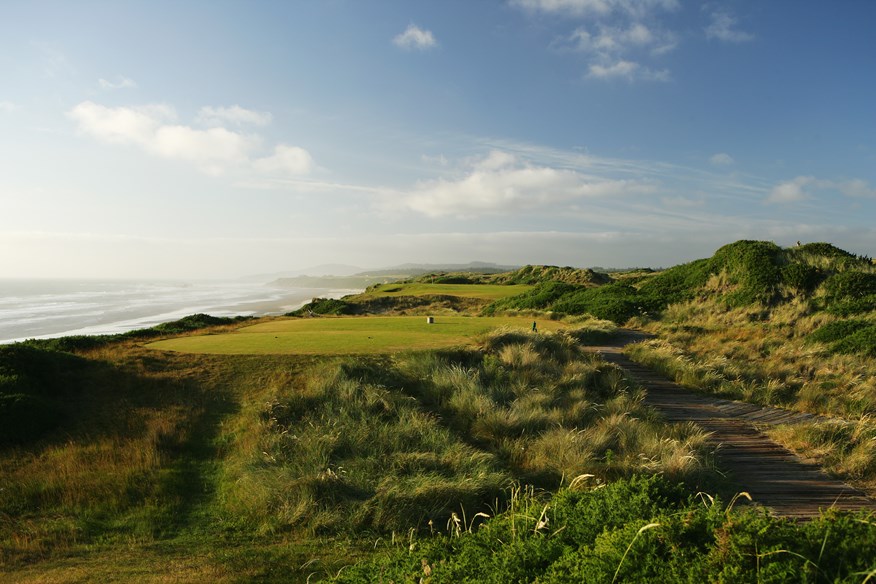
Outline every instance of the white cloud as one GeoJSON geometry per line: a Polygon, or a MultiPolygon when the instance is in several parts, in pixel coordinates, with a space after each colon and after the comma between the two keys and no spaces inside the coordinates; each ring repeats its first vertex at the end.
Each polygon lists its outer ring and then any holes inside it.
{"type": "Polygon", "coordinates": [[[804,189],[815,185],[819,182],[812,176],[799,176],[791,180],[781,183],[774,187],[764,201],[770,203],[789,203],[803,201],[811,198],[811,194],[804,189]]]}
{"type": "Polygon", "coordinates": [[[176,123],[176,113],[172,107],[163,104],[134,107],[109,107],[87,101],[79,104],[68,112],[68,117],[77,123],[80,131],[104,142],[138,146],[148,153],[165,158],[190,162],[207,174],[218,175],[234,168],[265,173],[298,174],[309,172],[314,165],[308,151],[301,148],[284,145],[277,145],[272,155],[264,158],[253,158],[262,141],[258,136],[245,134],[222,127],[200,129],[176,123]]]}
{"type": "Polygon", "coordinates": [[[678,0],[512,0],[511,4],[528,10],[579,17],[596,15],[605,16],[615,12],[619,12],[638,17],[658,9],[669,11],[677,9],[680,5],[678,0]]]}
{"type": "Polygon", "coordinates": [[[15,103],[9,101],[0,101],[0,112],[5,113],[11,113],[19,108],[15,103]]]}
{"type": "Polygon", "coordinates": [[[792,202],[814,198],[811,191],[829,191],[838,192],[847,197],[856,198],[876,198],[876,188],[871,187],[867,181],[860,179],[854,179],[842,181],[825,180],[810,176],[799,176],[791,180],[781,183],[773,188],[765,202],[774,203],[792,202]]]}
{"type": "MultiPolygon", "coordinates": [[[[631,22],[627,27],[620,27],[600,25],[590,30],[584,27],[578,27],[568,38],[565,46],[573,50],[598,57],[606,57],[630,52],[638,50],[647,50],[654,54],[664,54],[674,49],[677,44],[676,36],[669,32],[646,25],[640,22],[631,22]]],[[[564,46],[561,42],[560,47],[564,46]]]]}
{"type": "Polygon", "coordinates": [[[628,79],[632,79],[639,69],[639,64],[634,62],[621,60],[609,65],[592,64],[589,68],[588,76],[596,78],[615,78],[620,77],[628,79]]]}
{"type": "Polygon", "coordinates": [[[664,82],[669,81],[671,77],[668,70],[662,70],[656,71],[642,66],[638,63],[624,60],[619,61],[603,65],[604,64],[594,63],[589,66],[587,77],[598,79],[613,79],[620,78],[629,81],[633,81],[638,79],[664,82]]]}
{"type": "Polygon", "coordinates": [[[314,167],[314,163],[312,158],[308,151],[302,148],[281,144],[276,146],[273,155],[259,159],[254,162],[254,166],[258,169],[267,172],[278,172],[284,174],[308,174],[314,167]]]}
{"type": "Polygon", "coordinates": [[[176,119],[175,111],[167,105],[157,104],[144,106],[111,108],[86,100],[74,107],[67,115],[79,125],[80,130],[102,141],[116,143],[146,145],[152,140],[158,128],[163,124],[176,119]]]}
{"type": "Polygon", "coordinates": [[[113,82],[100,77],[98,82],[101,88],[106,90],[125,89],[132,89],[137,87],[136,82],[129,78],[122,76],[118,76],[117,81],[113,82]]]}
{"type": "Polygon", "coordinates": [[[146,149],[164,158],[194,162],[200,169],[211,174],[222,174],[228,165],[242,165],[248,163],[248,155],[257,145],[257,139],[222,128],[213,128],[202,130],[180,125],[159,126],[151,138],[145,145],[146,149]]]}
{"type": "Polygon", "coordinates": [[[486,214],[500,215],[551,208],[581,199],[613,197],[634,194],[650,194],[656,190],[653,184],[639,180],[620,180],[591,177],[576,171],[529,164],[506,152],[495,151],[474,164],[463,177],[451,180],[439,180],[420,183],[403,201],[407,208],[432,217],[452,216],[471,217],[486,214]]]}
{"type": "Polygon", "coordinates": [[[393,39],[393,43],[401,48],[411,50],[411,49],[424,50],[432,48],[436,46],[437,42],[432,32],[428,30],[424,30],[411,23],[404,32],[399,34],[393,39]]]}
{"type": "Polygon", "coordinates": [[[583,55],[588,65],[587,77],[597,79],[607,79],[621,77],[631,81],[638,79],[662,81],[668,81],[670,77],[669,71],[664,69],[659,70],[640,64],[664,55],[674,50],[678,43],[676,34],[662,28],[656,23],[646,23],[639,19],[625,14],[618,18],[611,17],[607,23],[598,16],[588,19],[587,24],[580,26],[568,36],[553,43],[554,47],[562,52],[573,52],[583,55]]]}
{"type": "Polygon", "coordinates": [[[262,112],[246,109],[236,104],[229,107],[214,107],[206,106],[201,108],[198,113],[197,120],[202,123],[209,126],[220,125],[227,123],[238,125],[250,124],[260,126],[264,126],[270,124],[272,120],[272,115],[268,112],[262,112]]]}
{"type": "Polygon", "coordinates": [[[717,166],[731,166],[735,164],[735,160],[728,154],[724,153],[717,153],[710,157],[709,161],[712,165],[717,166]]]}
{"type": "Polygon", "coordinates": [[[852,180],[835,183],[836,188],[842,193],[848,197],[861,198],[876,198],[876,188],[871,187],[868,182],[860,179],[854,179],[852,180]]]}
{"type": "Polygon", "coordinates": [[[704,29],[707,38],[720,40],[725,42],[740,43],[751,41],[754,39],[754,35],[734,28],[738,22],[736,18],[724,11],[716,11],[711,14],[711,23],[704,29]]]}

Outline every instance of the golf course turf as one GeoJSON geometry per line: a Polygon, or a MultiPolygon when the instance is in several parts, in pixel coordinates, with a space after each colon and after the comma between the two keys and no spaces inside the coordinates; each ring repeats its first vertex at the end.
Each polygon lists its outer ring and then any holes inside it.
{"type": "MultiPolygon", "coordinates": [[[[385,353],[456,346],[465,344],[478,335],[500,327],[510,327],[531,330],[533,319],[525,317],[482,317],[440,316],[431,324],[422,316],[373,317],[374,316],[303,319],[279,319],[245,327],[229,333],[186,336],[149,343],[147,348],[190,353],[230,354],[352,354],[385,353]]],[[[557,330],[568,325],[558,321],[540,320],[538,324],[539,330],[557,330]]]]}

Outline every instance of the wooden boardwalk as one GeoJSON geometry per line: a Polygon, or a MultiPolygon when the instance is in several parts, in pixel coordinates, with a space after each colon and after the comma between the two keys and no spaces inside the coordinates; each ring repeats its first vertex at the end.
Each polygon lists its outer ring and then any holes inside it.
{"type": "Polygon", "coordinates": [[[623,345],[638,338],[628,333],[617,346],[590,347],[608,361],[617,364],[646,389],[645,403],[657,409],[671,422],[693,422],[710,433],[710,442],[717,446],[718,467],[743,491],[748,492],[756,503],[766,506],[776,515],[803,519],[817,517],[821,511],[830,508],[845,510],[876,510],[876,501],[839,480],[829,477],[816,465],[804,461],[757,430],[753,424],[781,424],[820,419],[817,416],[722,399],[694,393],[663,377],[655,371],[634,362],[621,353],[623,345]]]}

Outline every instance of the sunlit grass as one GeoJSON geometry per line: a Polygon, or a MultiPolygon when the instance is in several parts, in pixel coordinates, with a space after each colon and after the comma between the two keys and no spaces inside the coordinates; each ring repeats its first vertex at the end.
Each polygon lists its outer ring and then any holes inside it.
{"type": "Polygon", "coordinates": [[[439,295],[491,300],[495,300],[521,294],[533,288],[533,286],[520,284],[510,285],[480,284],[435,284],[420,282],[414,283],[399,283],[385,284],[373,287],[366,292],[352,297],[354,299],[363,299],[385,297],[412,296],[439,295]]]}
{"type": "MultiPolygon", "coordinates": [[[[237,354],[354,354],[382,353],[450,347],[468,343],[477,336],[494,329],[505,326],[531,329],[533,319],[529,317],[486,317],[436,316],[432,324],[428,324],[425,317],[333,317],[306,319],[280,319],[242,328],[232,333],[189,336],[150,343],[146,346],[153,349],[194,353],[237,354]]],[[[558,330],[570,326],[562,321],[544,319],[536,321],[540,330],[558,330]]]]}

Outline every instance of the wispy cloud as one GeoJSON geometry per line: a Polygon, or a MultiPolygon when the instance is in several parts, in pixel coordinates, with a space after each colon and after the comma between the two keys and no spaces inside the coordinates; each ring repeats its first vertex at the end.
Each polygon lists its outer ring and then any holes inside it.
{"type": "Polygon", "coordinates": [[[394,37],[393,42],[398,47],[408,50],[425,50],[433,48],[437,46],[437,42],[432,32],[428,30],[422,29],[414,24],[410,24],[405,31],[394,37]]]}
{"type": "Polygon", "coordinates": [[[35,42],[31,44],[40,54],[42,62],[42,72],[44,77],[49,78],[54,78],[68,75],[72,75],[76,73],[75,67],[69,60],[64,52],[48,44],[35,42]]]}
{"type": "Polygon", "coordinates": [[[717,153],[710,157],[709,161],[713,166],[724,167],[731,166],[735,164],[735,160],[728,154],[724,153],[717,153]]]}
{"type": "Polygon", "coordinates": [[[315,167],[314,162],[312,157],[308,151],[303,148],[285,145],[281,145],[275,146],[274,153],[270,156],[253,161],[255,168],[266,173],[297,174],[307,174],[315,167]]]}
{"type": "Polygon", "coordinates": [[[271,155],[264,157],[256,156],[262,139],[256,135],[246,134],[223,127],[198,128],[178,123],[176,111],[165,103],[131,107],[108,107],[87,100],[75,106],[67,114],[82,132],[106,143],[134,145],[155,156],[192,163],[203,172],[213,175],[223,174],[233,169],[270,173],[303,174],[313,169],[313,161],[308,152],[302,148],[278,144],[271,155]]]}
{"type": "Polygon", "coordinates": [[[535,210],[550,211],[578,199],[647,194],[655,192],[655,186],[646,181],[605,179],[588,176],[573,170],[556,168],[528,163],[507,152],[495,150],[484,158],[474,163],[465,174],[457,178],[423,182],[417,185],[404,200],[405,206],[414,211],[433,217],[450,216],[471,218],[483,215],[503,215],[535,210]]]}
{"type": "Polygon", "coordinates": [[[660,13],[674,10],[679,6],[676,1],[640,0],[516,0],[513,4],[529,11],[551,13],[583,21],[572,33],[554,40],[551,46],[562,53],[578,54],[584,58],[587,68],[586,78],[602,80],[621,79],[629,81],[643,80],[650,81],[669,81],[672,75],[666,67],[657,66],[654,61],[674,50],[678,44],[678,36],[660,24],[660,13]]]}
{"type": "Polygon", "coordinates": [[[769,203],[790,203],[815,198],[815,193],[835,192],[851,198],[876,198],[876,188],[872,187],[869,182],[862,179],[838,180],[819,179],[812,176],[798,176],[793,179],[777,184],[770,192],[765,201],[769,203]]]}
{"type": "Polygon", "coordinates": [[[591,16],[606,16],[613,13],[621,13],[640,18],[656,9],[671,11],[677,9],[680,5],[678,0],[512,0],[511,4],[528,10],[576,17],[591,16]]]}
{"type": "Polygon", "coordinates": [[[115,81],[110,81],[101,77],[98,81],[100,87],[105,90],[132,89],[138,87],[135,81],[127,77],[121,76],[117,76],[115,81]]]}
{"type": "Polygon", "coordinates": [[[770,203],[792,203],[806,200],[812,198],[811,193],[807,192],[806,188],[812,186],[817,182],[815,178],[811,176],[799,176],[791,180],[780,183],[774,187],[764,201],[770,203]]]}
{"type": "Polygon", "coordinates": [[[839,191],[843,194],[849,197],[860,198],[876,198],[876,188],[872,187],[868,182],[860,179],[852,179],[854,180],[843,181],[834,183],[839,191]]]}
{"type": "Polygon", "coordinates": [[[728,12],[722,10],[718,10],[711,13],[711,23],[704,29],[707,39],[715,39],[726,42],[737,43],[742,43],[751,41],[755,38],[753,34],[737,29],[738,20],[728,12]]]}
{"type": "Polygon", "coordinates": [[[624,60],[620,60],[606,65],[595,63],[589,66],[587,77],[599,79],[614,79],[618,78],[633,81],[637,79],[659,81],[670,81],[671,75],[667,69],[659,70],[653,70],[642,66],[638,63],[624,60]]]}
{"type": "Polygon", "coordinates": [[[197,117],[197,121],[206,125],[213,126],[220,126],[226,124],[231,124],[239,126],[249,124],[260,126],[265,126],[271,123],[272,119],[272,115],[268,112],[263,112],[246,109],[236,104],[229,107],[213,107],[207,106],[200,108],[197,117]]]}
{"type": "Polygon", "coordinates": [[[18,105],[10,101],[0,101],[0,113],[11,113],[19,109],[18,105]]]}

